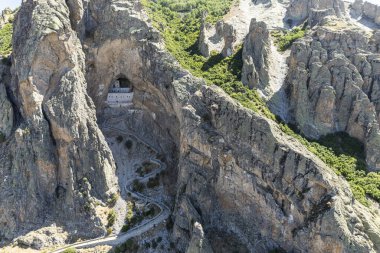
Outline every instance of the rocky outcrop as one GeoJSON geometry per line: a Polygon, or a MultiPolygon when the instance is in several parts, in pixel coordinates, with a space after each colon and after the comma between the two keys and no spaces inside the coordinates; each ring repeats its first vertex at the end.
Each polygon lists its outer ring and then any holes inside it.
{"type": "Polygon", "coordinates": [[[193,228],[191,239],[188,247],[186,253],[213,253],[213,252],[206,237],[201,224],[197,222],[194,223],[193,228]]]}
{"type": "Polygon", "coordinates": [[[243,48],[243,57],[242,80],[243,84],[247,86],[252,89],[257,88],[264,91],[269,82],[269,76],[268,72],[269,66],[269,45],[270,41],[269,36],[269,32],[265,23],[263,22],[258,22],[253,18],[250,25],[250,30],[245,40],[243,48]]]}
{"type": "Polygon", "coordinates": [[[222,231],[236,236],[247,248],[265,252],[270,249],[282,248],[290,251],[300,249],[310,252],[375,252],[378,248],[378,234],[369,231],[378,231],[379,224],[369,210],[353,200],[349,186],[295,140],[283,134],[274,123],[242,107],[216,87],[208,87],[185,71],[162,49],[163,44],[155,30],[148,24],[144,15],[135,11],[137,5],[121,6],[114,3],[105,3],[92,14],[99,19],[92,44],[88,44],[87,58],[89,91],[101,117],[108,88],[114,77],[122,73],[132,82],[135,91],[134,104],[155,116],[151,118],[160,128],[151,139],[168,136],[157,143],[164,144],[170,142],[166,149],[179,158],[173,167],[178,169],[173,238],[177,248],[184,252],[200,248],[194,246],[204,237],[209,240],[208,231],[222,231]],[[105,29],[111,26],[116,29],[105,29]]]}
{"type": "Polygon", "coordinates": [[[16,11],[9,9],[11,8],[7,8],[3,10],[2,11],[0,17],[0,29],[6,24],[13,21],[15,17],[16,11]]]}
{"type": "Polygon", "coordinates": [[[378,81],[376,63],[379,56],[371,53],[368,48],[368,38],[361,31],[351,27],[338,31],[333,28],[325,27],[320,27],[309,37],[293,44],[289,61],[289,73],[287,79],[292,115],[292,122],[297,124],[304,134],[312,138],[316,138],[331,133],[343,131],[360,140],[366,145],[367,163],[372,170],[380,170],[380,159],[378,155],[380,150],[379,109],[378,103],[380,86],[378,81]]]}
{"type": "Polygon", "coordinates": [[[207,29],[208,23],[206,22],[207,14],[205,11],[204,13],[202,13],[201,23],[200,32],[198,40],[198,49],[201,54],[205,57],[209,57],[210,55],[210,51],[209,46],[207,42],[207,29]]]}
{"type": "Polygon", "coordinates": [[[341,17],[345,16],[345,11],[346,13],[344,2],[341,0],[292,0],[287,10],[285,19],[288,20],[288,23],[292,23],[292,25],[298,24],[304,21],[310,16],[310,12],[318,10],[328,10],[329,13],[334,13],[337,17],[341,17]]]}
{"type": "Polygon", "coordinates": [[[179,175],[178,200],[175,212],[175,236],[178,247],[186,248],[191,228],[191,221],[198,221],[205,228],[213,228],[235,234],[248,248],[264,252],[275,249],[282,249],[288,252],[296,251],[315,252],[376,252],[379,248],[379,233],[371,234],[371,240],[363,228],[370,222],[378,230],[380,223],[372,223],[373,218],[367,210],[365,215],[357,212],[364,207],[352,200],[348,184],[340,180],[335,174],[297,142],[283,134],[274,123],[243,108],[215,87],[203,87],[189,102],[183,112],[185,127],[182,132],[180,170],[179,175]],[[207,118],[198,115],[209,114],[207,118]]]}
{"type": "Polygon", "coordinates": [[[15,33],[13,41],[14,52],[12,59],[12,82],[9,86],[9,90],[13,94],[15,106],[21,115],[16,129],[8,142],[2,145],[0,157],[0,176],[5,179],[0,181],[0,236],[4,239],[10,239],[34,229],[56,222],[70,231],[78,230],[75,237],[88,237],[104,234],[105,228],[95,214],[95,202],[101,203],[112,192],[117,190],[114,173],[115,167],[112,155],[97,125],[94,105],[86,91],[86,82],[84,76],[84,56],[80,41],[71,26],[70,13],[65,1],[29,1],[24,1],[15,24],[15,33]]]}
{"type": "Polygon", "coordinates": [[[223,26],[223,32],[224,46],[222,51],[222,55],[225,57],[227,57],[231,56],[234,52],[234,48],[236,40],[236,32],[232,24],[224,23],[223,26]]]}
{"type": "Polygon", "coordinates": [[[311,27],[315,27],[313,26],[319,25],[325,20],[323,19],[329,16],[333,16],[335,15],[335,11],[334,10],[330,8],[331,9],[325,9],[321,10],[315,9],[311,9],[309,13],[308,19],[308,25],[311,27]]]}
{"type": "MultiPolygon", "coordinates": [[[[138,2],[114,0],[110,1],[92,0],[85,11],[92,18],[85,21],[86,37],[80,42],[73,28],[68,7],[64,0],[24,1],[16,26],[15,49],[10,90],[15,98],[13,102],[21,114],[20,124],[8,142],[2,146],[0,158],[0,178],[7,179],[0,182],[0,223],[2,236],[10,238],[20,231],[31,230],[43,223],[56,220],[79,231],[79,235],[93,236],[102,232],[101,225],[93,212],[93,198],[103,199],[113,185],[113,164],[112,157],[96,124],[95,109],[99,118],[104,117],[108,88],[120,74],[128,78],[134,89],[134,105],[148,112],[142,119],[148,124],[136,123],[140,132],[150,132],[146,135],[166,152],[170,169],[177,173],[177,194],[173,217],[174,221],[173,239],[177,248],[183,252],[219,252],[218,248],[198,247],[209,239],[208,232],[219,231],[229,234],[252,251],[264,252],[277,249],[310,252],[377,252],[380,248],[378,215],[355,201],[347,183],[337,176],[298,142],[280,131],[277,124],[243,107],[217,87],[209,86],[186,71],[164,50],[164,45],[158,33],[149,23],[138,2]],[[91,210],[81,210],[85,205],[91,210]]],[[[47,240],[43,230],[38,237],[23,237],[19,242],[40,247],[42,241],[47,240]]]]}
{"type": "Polygon", "coordinates": [[[235,52],[235,48],[237,39],[236,31],[233,24],[227,23],[221,20],[217,22],[214,26],[206,22],[207,13],[203,13],[201,23],[200,34],[198,40],[198,49],[201,54],[205,57],[209,57],[211,54],[211,52],[215,52],[220,53],[225,57],[229,57],[235,52]]]}
{"type": "Polygon", "coordinates": [[[354,16],[361,16],[366,18],[372,20],[375,24],[380,25],[380,4],[376,4],[375,2],[371,1],[355,0],[355,1],[352,5],[352,11],[354,12],[354,16]]]}
{"type": "Polygon", "coordinates": [[[6,84],[9,84],[10,80],[10,68],[8,65],[4,64],[0,64],[0,142],[4,142],[3,141],[10,136],[13,127],[14,115],[13,108],[6,91],[6,84]]]}

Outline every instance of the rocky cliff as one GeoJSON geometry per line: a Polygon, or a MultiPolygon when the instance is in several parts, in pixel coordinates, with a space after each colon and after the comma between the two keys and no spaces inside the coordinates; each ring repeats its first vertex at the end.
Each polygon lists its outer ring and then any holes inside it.
{"type": "MultiPolygon", "coordinates": [[[[95,120],[105,118],[106,98],[112,82],[121,76],[129,79],[134,89],[133,105],[149,113],[136,125],[141,126],[137,134],[147,136],[165,152],[171,169],[175,171],[176,193],[173,213],[174,227],[171,238],[180,252],[220,252],[219,241],[228,241],[224,252],[231,252],[232,241],[238,244],[242,252],[266,252],[270,250],[284,250],[290,252],[378,252],[380,248],[380,217],[378,209],[364,207],[353,198],[349,185],[295,139],[282,132],[276,122],[246,108],[231,98],[220,88],[209,86],[180,67],[174,58],[168,53],[158,31],[151,25],[139,1],[113,0],[109,1],[93,0],[88,2],[55,0],[39,1],[26,0],[16,20],[11,82],[5,84],[9,92],[4,98],[12,103],[16,120],[12,123],[10,115],[4,122],[13,128],[6,141],[1,144],[0,183],[0,236],[10,239],[53,222],[63,226],[72,234],[75,229],[80,230],[75,236],[94,236],[102,234],[104,228],[94,210],[96,201],[104,201],[109,193],[116,190],[113,157],[95,120]]],[[[367,137],[371,133],[376,135],[378,127],[375,107],[367,94],[375,89],[364,90],[364,79],[361,86],[356,85],[364,72],[370,77],[376,76],[376,68],[358,70],[355,64],[372,64],[372,56],[364,55],[355,62],[359,48],[368,44],[378,49],[376,39],[320,28],[314,35],[294,44],[289,62],[290,72],[287,81],[294,97],[300,103],[306,99],[309,86],[307,71],[320,68],[332,73],[317,83],[328,82],[328,87],[318,87],[325,95],[321,107],[334,109],[344,90],[351,91],[343,100],[356,105],[352,111],[353,131],[362,134],[367,143],[378,139],[367,137]],[[338,41],[347,43],[345,52],[338,51],[338,41]]],[[[330,117],[311,114],[313,121],[326,123],[330,117]]],[[[377,166],[378,157],[367,152],[368,162],[377,166]]],[[[321,124],[327,132],[337,130],[321,124]]],[[[11,106],[1,108],[11,115],[11,106]]],[[[367,150],[377,146],[367,144],[367,150]]],[[[342,105],[342,117],[346,115],[342,105]]]]}
{"type": "Polygon", "coordinates": [[[346,132],[366,144],[367,162],[373,170],[380,170],[379,158],[380,144],[379,115],[378,94],[379,96],[378,67],[378,45],[374,33],[363,34],[362,30],[339,20],[330,21],[325,26],[317,28],[306,38],[294,43],[289,60],[289,72],[287,80],[291,114],[293,115],[292,121],[296,123],[305,135],[313,138],[339,131],[346,132]],[[370,44],[376,44],[372,48],[370,44]]]}
{"type": "MultiPolygon", "coordinates": [[[[4,83],[11,94],[12,102],[19,117],[14,124],[12,133],[1,146],[1,156],[0,209],[1,238],[10,239],[55,222],[78,230],[78,235],[86,237],[103,234],[104,228],[95,214],[95,200],[105,201],[110,192],[117,190],[114,174],[115,167],[111,153],[96,123],[95,108],[93,102],[87,94],[84,73],[84,56],[81,44],[70,22],[70,12],[64,0],[60,1],[24,1],[15,21],[15,33],[13,41],[14,52],[12,58],[12,79],[10,83],[4,83]]],[[[8,116],[12,113],[9,109],[8,116]]]]}

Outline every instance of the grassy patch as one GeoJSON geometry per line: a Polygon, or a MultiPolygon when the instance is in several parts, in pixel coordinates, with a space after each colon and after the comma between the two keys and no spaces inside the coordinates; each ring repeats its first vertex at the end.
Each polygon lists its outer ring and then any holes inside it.
{"type": "Polygon", "coordinates": [[[68,248],[64,250],[63,253],[76,253],[77,252],[75,248],[68,248]]]}
{"type": "Polygon", "coordinates": [[[13,27],[12,23],[7,23],[9,24],[4,25],[2,29],[0,29],[0,55],[3,56],[8,56],[11,54],[12,50],[12,41],[13,27]]]}
{"type": "Polygon", "coordinates": [[[130,150],[133,146],[133,141],[131,140],[127,140],[125,143],[125,147],[130,150]]]}
{"type": "MultiPolygon", "coordinates": [[[[227,13],[232,1],[222,0],[203,0],[185,1],[185,7],[178,5],[179,0],[159,0],[155,1],[143,0],[144,5],[154,25],[161,33],[166,43],[167,49],[178,61],[182,66],[196,76],[204,78],[208,84],[215,84],[222,88],[233,98],[238,101],[245,107],[270,119],[276,121],[276,117],[271,112],[255,90],[250,90],[241,83],[242,55],[242,50],[238,49],[236,53],[230,57],[224,58],[214,52],[209,59],[201,56],[197,50],[197,40],[199,35],[201,14],[206,9],[209,14],[208,18],[210,23],[214,23],[227,13]]],[[[380,173],[366,173],[364,164],[363,157],[342,147],[345,143],[339,143],[330,136],[318,142],[307,140],[284,124],[280,124],[281,130],[297,139],[329,166],[338,174],[344,176],[350,184],[355,198],[365,205],[369,205],[367,195],[380,203],[380,173]]],[[[272,33],[280,50],[287,50],[296,39],[305,36],[306,30],[299,28],[295,28],[287,33],[272,33]]],[[[351,143],[345,146],[355,145],[351,143]]]]}
{"type": "Polygon", "coordinates": [[[275,43],[278,47],[279,51],[284,51],[290,48],[294,41],[301,38],[305,36],[307,31],[306,30],[299,27],[296,27],[289,31],[275,31],[271,33],[272,35],[275,39],[275,43]]]}
{"type": "MultiPolygon", "coordinates": [[[[208,0],[197,0],[197,9],[192,9],[185,13],[176,12],[175,9],[166,4],[167,1],[160,0],[156,1],[143,0],[142,1],[156,28],[161,31],[165,41],[168,50],[179,62],[182,66],[196,76],[201,77],[209,84],[213,84],[221,87],[232,97],[238,100],[245,106],[269,118],[274,119],[274,115],[269,110],[256,91],[248,88],[241,83],[242,57],[242,47],[238,48],[232,56],[225,58],[213,51],[210,58],[203,57],[197,50],[197,41],[199,36],[201,15],[203,11],[208,11],[208,22],[215,23],[219,20],[227,13],[233,1],[231,0],[218,0],[214,1],[208,0]]],[[[172,0],[168,2],[180,2],[172,0]]]]}

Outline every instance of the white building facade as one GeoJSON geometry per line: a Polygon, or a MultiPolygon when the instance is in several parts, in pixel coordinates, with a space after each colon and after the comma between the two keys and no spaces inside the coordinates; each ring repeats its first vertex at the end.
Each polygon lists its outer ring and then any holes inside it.
{"type": "Polygon", "coordinates": [[[126,88],[120,87],[120,85],[119,81],[116,81],[113,86],[109,91],[107,98],[107,104],[111,107],[123,107],[127,106],[132,105],[133,97],[133,89],[131,88],[126,88]]]}

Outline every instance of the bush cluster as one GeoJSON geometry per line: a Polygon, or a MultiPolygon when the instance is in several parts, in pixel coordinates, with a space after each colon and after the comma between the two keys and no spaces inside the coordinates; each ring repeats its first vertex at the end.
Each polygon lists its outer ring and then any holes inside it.
{"type": "Polygon", "coordinates": [[[155,177],[151,178],[150,177],[147,183],[147,187],[150,188],[154,188],[160,185],[160,176],[158,173],[155,177]]]}
{"type": "Polygon", "coordinates": [[[145,184],[141,182],[137,179],[136,178],[133,182],[132,187],[133,191],[142,192],[143,192],[145,188],[145,184]]]}
{"type": "Polygon", "coordinates": [[[278,31],[272,33],[272,36],[275,37],[275,43],[278,47],[280,52],[281,51],[285,51],[290,48],[294,41],[301,38],[305,36],[307,31],[306,30],[299,27],[296,27],[292,29],[292,30],[284,32],[278,31]]]}
{"type": "Polygon", "coordinates": [[[120,196],[116,193],[112,193],[110,196],[110,197],[107,201],[108,206],[112,207],[115,206],[116,203],[119,197],[120,196]]]}
{"type": "Polygon", "coordinates": [[[7,56],[11,54],[12,50],[12,41],[13,27],[12,23],[9,23],[5,25],[0,29],[0,55],[3,56],[7,56]]]}
{"type": "Polygon", "coordinates": [[[142,210],[137,210],[135,205],[134,205],[130,202],[128,202],[128,209],[127,214],[125,218],[125,226],[124,224],[121,231],[123,232],[127,232],[138,224],[142,222],[145,218],[149,218],[153,217],[156,213],[156,211],[154,207],[152,205],[149,209],[141,211],[142,210]]]}
{"type": "Polygon", "coordinates": [[[116,218],[116,212],[114,210],[110,210],[107,217],[107,228],[111,227],[115,224],[116,218]]]}

